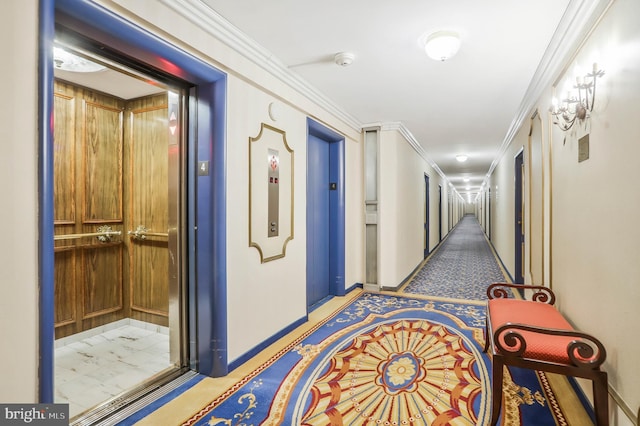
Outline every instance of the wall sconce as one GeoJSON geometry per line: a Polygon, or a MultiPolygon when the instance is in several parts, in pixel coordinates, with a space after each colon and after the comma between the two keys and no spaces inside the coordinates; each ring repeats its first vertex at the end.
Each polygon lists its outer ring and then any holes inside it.
{"type": "Polygon", "coordinates": [[[549,109],[553,116],[553,122],[564,131],[569,130],[574,124],[576,120],[584,121],[592,111],[595,103],[596,84],[597,78],[604,76],[604,71],[598,69],[597,63],[593,63],[593,72],[585,74],[585,76],[576,76],[576,84],[572,87],[577,90],[577,96],[571,91],[567,92],[567,97],[563,99],[561,105],[558,104],[558,100],[554,97],[552,101],[552,107],[549,109]]]}

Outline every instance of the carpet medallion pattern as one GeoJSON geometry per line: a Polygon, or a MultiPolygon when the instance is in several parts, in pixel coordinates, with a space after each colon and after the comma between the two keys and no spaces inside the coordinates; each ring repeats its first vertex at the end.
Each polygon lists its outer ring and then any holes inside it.
{"type": "Polygon", "coordinates": [[[489,402],[489,359],[481,351],[482,329],[479,323],[484,321],[483,306],[415,299],[370,293],[365,293],[346,308],[331,317],[317,329],[300,338],[291,348],[247,380],[244,386],[211,403],[186,424],[211,425],[259,424],[268,425],[420,425],[482,425],[487,421],[489,402]]]}
{"type": "MultiPolygon", "coordinates": [[[[362,292],[322,320],[289,340],[269,358],[248,371],[223,392],[217,389],[211,399],[201,399],[198,406],[191,406],[190,396],[203,395],[196,385],[177,400],[170,410],[177,410],[181,399],[190,409],[171,424],[207,426],[221,425],[228,426],[279,425],[291,426],[322,425],[330,426],[349,425],[437,425],[488,425],[490,418],[491,390],[491,361],[482,351],[485,303],[477,301],[454,301],[420,296],[406,297],[391,293],[362,292]]],[[[516,368],[505,368],[500,426],[592,424],[592,414],[576,396],[575,390],[565,377],[516,368]]],[[[149,415],[145,425],[169,424],[163,419],[158,403],[158,415],[149,415]]],[[[205,378],[200,382],[203,390],[212,388],[205,382],[215,379],[205,378]]],[[[131,417],[120,424],[129,426],[135,422],[131,417]]]]}

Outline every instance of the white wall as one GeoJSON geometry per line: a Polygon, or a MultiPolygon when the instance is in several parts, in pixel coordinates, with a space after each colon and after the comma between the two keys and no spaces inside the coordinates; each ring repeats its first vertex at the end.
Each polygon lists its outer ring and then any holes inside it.
{"type": "Polygon", "coordinates": [[[491,213],[491,240],[496,252],[500,258],[508,272],[513,276],[515,270],[514,235],[514,203],[515,197],[514,164],[515,158],[518,153],[523,147],[520,143],[514,142],[508,147],[501,160],[496,167],[490,178],[489,183],[491,190],[491,199],[490,203],[491,213]]]}
{"type": "MultiPolygon", "coordinates": [[[[616,0],[572,60],[566,64],[566,72],[557,82],[558,97],[564,96],[565,80],[575,81],[576,64],[586,73],[595,60],[606,73],[598,82],[595,110],[587,124],[580,123],[568,132],[561,132],[551,121],[548,112],[554,88],[549,86],[536,106],[541,115],[541,137],[544,151],[552,163],[535,161],[526,165],[545,169],[533,171],[533,176],[544,176],[550,183],[544,189],[544,208],[540,207],[540,199],[533,203],[545,222],[543,228],[550,235],[541,242],[544,253],[538,260],[544,262],[543,275],[558,296],[558,307],[576,328],[594,335],[603,342],[607,350],[607,360],[603,368],[608,372],[611,395],[611,425],[631,425],[640,404],[640,383],[638,379],[640,352],[640,318],[638,312],[640,301],[640,227],[636,226],[635,219],[640,208],[640,192],[637,188],[637,159],[640,155],[640,129],[635,120],[640,112],[640,28],[637,24],[640,6],[636,0],[616,0]],[[590,133],[590,151],[588,161],[578,162],[578,138],[590,133]]],[[[526,144],[530,125],[527,120],[523,125],[491,176],[492,200],[492,241],[508,269],[513,273],[513,157],[526,144]]]]}
{"type": "MultiPolygon", "coordinates": [[[[380,134],[380,158],[385,160],[379,171],[379,286],[389,288],[394,288],[401,284],[424,259],[425,173],[429,176],[429,190],[430,206],[429,221],[430,225],[429,240],[429,248],[433,249],[438,243],[438,185],[446,186],[440,176],[397,130],[382,130],[380,134]]],[[[446,189],[443,193],[443,201],[446,201],[446,189]]],[[[443,214],[443,223],[446,218],[446,210],[443,214]]]]}
{"type": "Polygon", "coordinates": [[[356,284],[364,284],[365,278],[365,240],[363,231],[365,227],[364,204],[365,199],[363,178],[364,174],[364,142],[360,139],[357,144],[346,140],[345,153],[347,161],[345,169],[345,210],[346,219],[345,228],[345,288],[349,288],[356,284]]]}
{"type": "MultiPolygon", "coordinates": [[[[306,315],[306,214],[306,118],[310,115],[346,137],[346,195],[346,287],[364,281],[362,197],[360,133],[283,82],[213,38],[205,31],[159,2],[151,9],[147,3],[134,0],[113,1],[105,0],[100,3],[221,69],[229,74],[227,126],[229,187],[228,192],[228,264],[229,362],[306,315]],[[286,258],[260,265],[256,249],[248,248],[248,137],[256,136],[263,121],[287,132],[287,140],[295,152],[295,237],[288,245],[286,258]],[[267,107],[270,102],[279,102],[282,118],[277,122],[268,121],[267,107]]],[[[12,82],[5,89],[5,100],[1,115],[10,125],[2,127],[0,166],[3,207],[0,211],[6,243],[0,249],[0,331],[4,343],[0,350],[0,402],[25,402],[37,400],[38,345],[37,146],[37,76],[38,0],[24,0],[3,4],[1,32],[6,43],[4,53],[12,59],[2,70],[4,81],[12,82]]]]}
{"type": "Polygon", "coordinates": [[[306,155],[306,117],[298,111],[286,106],[280,108],[280,117],[276,123],[268,118],[268,105],[274,98],[234,76],[228,78],[227,157],[227,179],[228,183],[227,200],[227,281],[228,337],[229,359],[233,360],[306,314],[306,155]],[[249,208],[248,204],[249,194],[248,171],[249,146],[248,137],[258,137],[261,121],[285,131],[288,145],[294,152],[294,238],[287,244],[285,257],[261,264],[258,250],[249,246],[249,208]]]}
{"type": "Polygon", "coordinates": [[[0,221],[3,225],[3,243],[0,247],[0,360],[0,401],[4,403],[15,402],[36,402],[38,397],[37,373],[38,367],[38,268],[37,144],[38,127],[37,118],[37,66],[38,0],[25,0],[4,3],[0,16],[0,34],[3,42],[3,54],[7,59],[0,73],[5,84],[0,112],[4,122],[0,129],[0,197],[2,204],[0,211],[0,221]]]}
{"type": "MultiPolygon", "coordinates": [[[[552,284],[559,297],[560,307],[576,326],[597,336],[606,346],[608,353],[606,365],[610,384],[635,413],[640,405],[640,387],[638,361],[640,357],[640,317],[637,310],[640,303],[640,229],[635,222],[640,206],[640,192],[637,187],[638,159],[640,155],[640,128],[636,120],[640,111],[640,29],[637,18],[640,14],[640,3],[635,0],[616,0],[568,69],[567,77],[573,79],[575,66],[579,65],[585,72],[590,70],[595,60],[606,73],[598,82],[596,106],[589,126],[568,132],[566,144],[562,143],[565,135],[554,126],[552,137],[553,172],[552,189],[552,253],[553,267],[552,284]],[[578,163],[577,139],[590,130],[590,154],[588,160],[578,163]]],[[[564,78],[558,86],[562,90],[564,78]]]]}
{"type": "Polygon", "coordinates": [[[125,0],[117,2],[132,13],[128,17],[155,32],[167,32],[162,36],[176,43],[228,73],[227,106],[227,166],[228,180],[227,203],[227,299],[228,321],[228,360],[232,361],[306,315],[306,144],[307,116],[311,116],[346,136],[346,197],[348,216],[346,226],[346,249],[348,254],[345,286],[349,287],[358,282],[363,282],[364,264],[361,256],[363,236],[362,214],[356,200],[362,192],[360,134],[291,88],[283,81],[212,37],[206,30],[185,19],[161,3],[151,8],[139,1],[125,0]],[[248,246],[248,137],[257,137],[262,121],[286,132],[287,143],[294,151],[294,238],[286,245],[286,257],[261,264],[258,250],[248,246]],[[275,122],[268,117],[268,106],[272,101],[278,104],[280,116],[275,122]],[[136,15],[143,16],[146,22],[142,22],[136,15]],[[360,252],[355,255],[348,250],[360,252]]]}

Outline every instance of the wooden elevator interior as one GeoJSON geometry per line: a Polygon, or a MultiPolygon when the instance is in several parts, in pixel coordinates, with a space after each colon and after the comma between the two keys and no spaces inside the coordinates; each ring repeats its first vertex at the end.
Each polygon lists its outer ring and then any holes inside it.
{"type": "Polygon", "coordinates": [[[56,339],[74,334],[119,320],[129,318],[164,326],[169,326],[168,173],[168,98],[166,93],[126,100],[57,80],[54,84],[54,153],[55,301],[55,323],[56,339]],[[141,236],[135,232],[141,225],[148,234],[141,236]]]}

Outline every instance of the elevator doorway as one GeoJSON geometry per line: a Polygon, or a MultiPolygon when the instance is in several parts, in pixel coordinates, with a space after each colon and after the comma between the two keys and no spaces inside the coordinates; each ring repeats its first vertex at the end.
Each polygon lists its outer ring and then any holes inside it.
{"type": "Polygon", "coordinates": [[[68,41],[57,43],[54,49],[54,192],[54,314],[55,336],[54,365],[54,398],[56,403],[68,403],[72,419],[78,419],[100,410],[108,410],[111,403],[137,393],[182,371],[187,365],[186,282],[184,270],[184,207],[185,167],[183,134],[186,103],[186,90],[181,83],[150,76],[119,63],[113,56],[106,58],[68,41]],[[78,71],[81,66],[89,66],[89,72],[78,71]]]}

